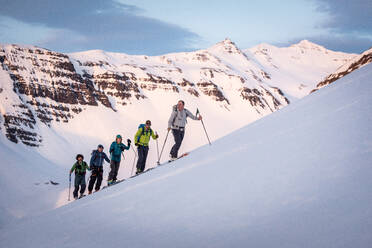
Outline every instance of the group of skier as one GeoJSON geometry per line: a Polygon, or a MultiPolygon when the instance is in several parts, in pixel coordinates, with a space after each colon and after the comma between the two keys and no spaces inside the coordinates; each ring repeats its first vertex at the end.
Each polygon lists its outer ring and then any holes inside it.
{"type": "MultiPolygon", "coordinates": [[[[103,180],[103,165],[104,161],[110,163],[110,170],[107,181],[109,186],[116,183],[122,155],[124,150],[129,150],[131,146],[131,140],[127,138],[127,144],[122,144],[122,135],[117,135],[115,140],[112,143],[109,150],[110,159],[103,150],[105,149],[101,144],[91,153],[91,157],[89,165],[84,161],[84,157],[81,153],[76,156],[76,161],[70,171],[70,182],[71,180],[71,174],[75,171],[75,176],[73,196],[76,200],[79,196],[83,198],[86,187],[85,175],[87,170],[91,171],[88,188],[88,194],[91,194],[94,187],[95,191],[99,191],[103,180]]],[[[200,114],[194,115],[184,107],[185,105],[184,101],[180,100],[172,109],[172,113],[168,122],[168,132],[172,131],[175,142],[170,152],[170,162],[178,158],[178,154],[185,132],[185,128],[188,117],[194,120],[202,120],[202,116],[200,114]]],[[[134,137],[135,145],[137,148],[138,158],[136,168],[136,174],[144,172],[149,148],[149,142],[151,137],[155,140],[159,138],[159,135],[151,129],[151,121],[147,120],[144,124],[139,125],[138,130],[134,137]]]]}

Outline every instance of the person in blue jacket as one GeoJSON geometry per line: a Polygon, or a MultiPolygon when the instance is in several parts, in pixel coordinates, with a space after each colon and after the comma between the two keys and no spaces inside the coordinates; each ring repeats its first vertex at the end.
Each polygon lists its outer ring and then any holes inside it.
{"type": "Polygon", "coordinates": [[[95,191],[99,191],[103,178],[103,165],[104,161],[110,163],[110,160],[107,155],[103,152],[104,148],[102,144],[98,145],[97,150],[93,150],[92,154],[90,161],[90,168],[92,171],[89,182],[88,189],[88,194],[91,194],[95,183],[96,183],[95,187],[95,191]]]}
{"type": "Polygon", "coordinates": [[[120,165],[121,157],[122,152],[125,150],[129,150],[130,148],[131,140],[127,138],[127,145],[122,144],[122,139],[121,135],[117,135],[115,141],[111,144],[110,148],[111,162],[110,164],[111,170],[108,177],[108,185],[115,183],[120,165]]]}

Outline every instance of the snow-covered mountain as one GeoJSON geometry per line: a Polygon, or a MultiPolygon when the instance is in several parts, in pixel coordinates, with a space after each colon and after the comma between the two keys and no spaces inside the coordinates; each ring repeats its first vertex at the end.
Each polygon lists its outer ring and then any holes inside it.
{"type": "Polygon", "coordinates": [[[369,81],[372,76],[372,63],[344,77],[337,82],[217,141],[211,146],[204,146],[194,151],[187,157],[120,184],[39,216],[27,218],[0,231],[0,247],[102,247],[286,247],[347,247],[362,248],[369,247],[372,242],[372,197],[371,192],[372,130],[370,126],[372,119],[372,86],[369,81]]]}
{"type": "Polygon", "coordinates": [[[329,75],[322,81],[318,83],[316,88],[311,91],[314,92],[325,86],[330,84],[350,73],[372,62],[372,48],[368,50],[350,60],[339,68],[333,73],[329,75]]]}
{"type": "MultiPolygon", "coordinates": [[[[307,41],[285,48],[263,45],[243,51],[231,40],[227,39],[207,49],[185,53],[168,54],[161,56],[135,56],[101,51],[97,50],[71,54],[64,54],[32,46],[8,45],[0,45],[0,123],[2,152],[4,167],[15,174],[0,173],[0,181],[3,186],[2,197],[11,199],[7,202],[1,202],[0,207],[6,218],[27,216],[31,212],[43,211],[50,200],[40,199],[46,195],[37,193],[52,191],[65,194],[65,184],[58,186],[44,185],[51,179],[61,182],[66,182],[67,170],[72,164],[77,153],[83,153],[88,161],[90,153],[100,143],[107,149],[117,133],[132,139],[139,124],[148,119],[152,120],[154,130],[160,133],[160,147],[166,135],[167,121],[171,112],[171,106],[181,99],[185,100],[187,108],[193,112],[199,107],[212,140],[222,137],[241,127],[273,112],[306,95],[323,78],[331,73],[356,55],[333,52],[307,41]],[[35,199],[33,207],[18,203],[25,198],[35,199]],[[22,184],[18,185],[21,177],[22,184]]],[[[189,121],[181,152],[193,150],[207,142],[200,122],[189,121]]],[[[120,179],[130,176],[134,158],[133,150],[126,152],[119,174],[120,179]]],[[[152,168],[157,160],[156,143],[152,141],[147,166],[152,168]]],[[[171,136],[167,141],[163,158],[166,159],[173,141],[171,136]]],[[[49,209],[58,206],[64,202],[49,205],[49,209]]]]}
{"type": "Polygon", "coordinates": [[[311,90],[315,88],[316,83],[320,81],[341,66],[348,62],[352,58],[356,56],[355,54],[347,54],[340,52],[335,52],[327,49],[321,46],[306,40],[302,41],[289,47],[279,48],[265,43],[244,51],[248,54],[252,54],[257,61],[265,70],[270,76],[272,81],[277,83],[278,87],[283,91],[290,100],[301,98],[309,94],[311,90]]]}
{"type": "Polygon", "coordinates": [[[236,124],[230,125],[233,129],[255,120],[288,104],[288,98],[299,98],[307,94],[312,85],[350,59],[353,55],[333,52],[307,41],[303,41],[289,48],[278,48],[262,44],[243,53],[231,40],[227,39],[210,48],[194,52],[173,54],[152,57],[110,53],[101,51],[90,51],[66,55],[34,47],[11,45],[2,45],[0,49],[2,117],[1,124],[4,128],[1,132],[10,140],[16,143],[20,141],[26,145],[37,146],[42,144],[44,138],[40,129],[43,124],[50,127],[61,122],[65,123],[91,106],[96,106],[114,111],[128,109],[128,105],[141,104],[141,108],[148,109],[158,112],[155,106],[165,102],[167,107],[175,102],[177,98],[183,98],[193,103],[192,108],[199,106],[204,113],[217,108],[223,108],[222,115],[239,113],[241,122],[229,117],[236,124]]]}

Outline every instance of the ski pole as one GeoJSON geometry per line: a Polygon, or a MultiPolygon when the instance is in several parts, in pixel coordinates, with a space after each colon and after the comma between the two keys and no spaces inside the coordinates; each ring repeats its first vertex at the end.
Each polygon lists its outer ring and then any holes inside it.
{"type": "Polygon", "coordinates": [[[71,185],[71,174],[69,174],[69,190],[68,201],[70,201],[70,197],[71,185]]]}
{"type": "MultiPolygon", "coordinates": [[[[160,164],[159,159],[160,161],[159,154],[159,150],[158,141],[158,137],[156,140],[157,152],[158,160],[157,164],[159,165],[160,164]]],[[[158,136],[157,132],[156,131],[156,136],[158,136]]]]}
{"type": "Polygon", "coordinates": [[[136,153],[134,148],[133,147],[132,145],[131,147],[135,155],[132,168],[131,175],[130,176],[134,175],[133,174],[134,166],[135,166],[135,162],[137,158],[137,153],[136,153]]]}
{"type": "MultiPolygon", "coordinates": [[[[206,135],[209,143],[210,146],[211,144],[211,143],[207,132],[203,121],[201,118],[201,122],[206,135]]],[[[198,113],[200,117],[200,112],[199,111],[197,107],[197,110],[196,115],[198,115],[198,113]]]]}
{"type": "Polygon", "coordinates": [[[168,129],[166,137],[163,145],[161,151],[159,158],[157,162],[159,164],[160,164],[160,160],[165,146],[167,140],[170,130],[171,129],[168,129]]]}
{"type": "Polygon", "coordinates": [[[87,187],[89,187],[89,185],[93,171],[91,171],[90,175],[87,182],[87,187]]]}

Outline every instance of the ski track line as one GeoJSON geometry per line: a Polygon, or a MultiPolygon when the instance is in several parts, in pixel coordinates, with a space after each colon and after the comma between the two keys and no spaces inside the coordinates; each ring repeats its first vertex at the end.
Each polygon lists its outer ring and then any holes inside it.
{"type": "MultiPolygon", "coordinates": [[[[247,146],[243,146],[245,147],[241,147],[229,152],[222,153],[218,156],[211,158],[206,159],[200,162],[195,162],[189,165],[182,168],[179,168],[174,171],[154,178],[141,183],[138,183],[132,186],[128,186],[127,188],[116,193],[111,194],[107,196],[102,197],[96,200],[99,201],[105,200],[119,196],[123,194],[141,187],[143,187],[151,184],[157,182],[164,180],[170,177],[178,175],[190,170],[196,167],[205,165],[220,159],[221,158],[241,151],[247,148],[247,146]]],[[[85,207],[91,204],[95,204],[96,201],[92,202],[93,201],[87,201],[88,199],[86,198],[82,200],[84,200],[88,202],[84,203],[81,204],[75,208],[67,210],[66,213],[73,211],[75,211],[75,209],[85,207]]]]}

